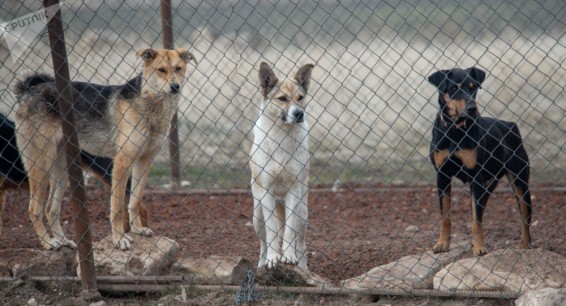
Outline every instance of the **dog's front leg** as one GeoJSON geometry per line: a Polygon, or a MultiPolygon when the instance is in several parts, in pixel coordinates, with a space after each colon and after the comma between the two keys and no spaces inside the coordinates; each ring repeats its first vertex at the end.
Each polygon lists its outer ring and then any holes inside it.
{"type": "Polygon", "coordinates": [[[283,255],[282,262],[289,264],[296,265],[299,263],[299,258],[303,258],[306,247],[303,248],[304,240],[304,236],[306,231],[307,221],[306,192],[306,188],[301,188],[296,182],[295,186],[290,189],[285,199],[285,225],[283,241],[283,255]],[[302,254],[297,253],[298,249],[301,249],[302,254]]]}
{"type": "Polygon", "coordinates": [[[252,180],[251,188],[254,199],[253,221],[253,225],[257,235],[260,241],[260,251],[258,265],[258,269],[266,264],[267,249],[266,236],[265,223],[263,213],[263,208],[260,199],[264,197],[266,192],[262,187],[258,185],[252,180]]]}
{"type": "Polygon", "coordinates": [[[265,222],[263,226],[265,231],[265,238],[266,248],[265,263],[268,269],[274,268],[281,260],[281,245],[279,232],[283,230],[281,216],[279,216],[275,197],[267,190],[265,192],[258,194],[258,198],[262,207],[263,219],[265,222]]]}
{"type": "MultiPolygon", "coordinates": [[[[125,234],[122,222],[124,209],[124,202],[127,183],[132,162],[132,158],[127,151],[122,150],[118,152],[114,160],[114,164],[112,174],[112,189],[110,218],[112,231],[112,238],[116,248],[123,250],[127,250],[131,248],[131,243],[133,240],[130,236],[125,234]]],[[[136,197],[133,194],[132,197],[136,197]]]]}
{"type": "Polygon", "coordinates": [[[154,231],[142,225],[141,206],[141,202],[145,186],[149,173],[152,157],[150,158],[144,158],[137,161],[134,165],[132,175],[132,191],[128,208],[131,227],[131,232],[137,234],[144,236],[152,236],[154,231]]]}
{"type": "Polygon", "coordinates": [[[298,224],[297,231],[298,231],[296,244],[298,260],[298,266],[303,269],[307,270],[307,261],[306,238],[306,233],[308,225],[308,188],[305,183],[302,189],[303,196],[297,207],[298,211],[298,224]]]}
{"type": "Polygon", "coordinates": [[[471,194],[472,217],[473,219],[472,224],[473,256],[482,256],[488,253],[485,244],[485,239],[483,227],[483,214],[489,197],[489,193],[483,183],[483,179],[478,175],[476,175],[470,184],[471,194]]]}
{"type": "Polygon", "coordinates": [[[451,178],[440,170],[438,170],[437,177],[437,190],[441,213],[442,220],[441,221],[440,231],[440,235],[437,243],[432,248],[433,253],[438,253],[445,252],[449,251],[450,246],[451,226],[450,209],[451,211],[451,178]]]}

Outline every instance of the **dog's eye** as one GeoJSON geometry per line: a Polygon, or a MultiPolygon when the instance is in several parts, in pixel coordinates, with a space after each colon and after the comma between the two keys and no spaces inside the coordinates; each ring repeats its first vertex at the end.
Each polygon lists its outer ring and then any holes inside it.
{"type": "Polygon", "coordinates": [[[477,86],[473,83],[469,83],[469,88],[471,89],[475,89],[476,87],[477,86]]]}
{"type": "Polygon", "coordinates": [[[166,69],[164,68],[158,68],[158,71],[162,73],[166,73],[166,69]]]}
{"type": "Polygon", "coordinates": [[[178,65],[175,69],[176,72],[180,72],[182,68],[179,66],[178,65]]]}
{"type": "Polygon", "coordinates": [[[304,99],[304,96],[303,95],[299,95],[298,98],[299,102],[300,101],[304,99]]]}
{"type": "Polygon", "coordinates": [[[278,100],[279,100],[283,102],[288,102],[288,101],[287,97],[283,96],[279,97],[278,96],[278,100]]]}

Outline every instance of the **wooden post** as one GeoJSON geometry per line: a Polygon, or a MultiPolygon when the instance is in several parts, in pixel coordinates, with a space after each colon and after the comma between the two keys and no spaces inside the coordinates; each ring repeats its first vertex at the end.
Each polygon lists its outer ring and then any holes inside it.
{"type": "MultiPolygon", "coordinates": [[[[66,162],[68,170],[71,195],[70,201],[75,217],[75,231],[78,242],[78,253],[82,284],[83,290],[91,294],[95,291],[97,287],[91,236],[89,215],[87,207],[85,190],[82,169],[80,165],[80,151],[77,133],[75,128],[76,124],[75,115],[72,108],[73,100],[73,91],[70,85],[70,80],[66,49],[60,9],[56,9],[54,16],[48,16],[48,32],[51,49],[55,80],[58,93],[57,99],[62,121],[63,138],[66,154],[66,162]]],[[[54,5],[60,5],[58,0],[47,0],[43,3],[47,13],[47,8],[54,5]]]]}
{"type": "MultiPolygon", "coordinates": [[[[171,185],[172,189],[177,189],[180,187],[181,179],[181,173],[180,169],[181,165],[180,158],[180,149],[178,125],[178,116],[176,111],[171,121],[171,127],[169,133],[169,149],[171,165],[171,185]]],[[[173,49],[174,47],[173,41],[171,7],[171,0],[161,0],[161,10],[163,34],[163,47],[166,49],[173,49]]]]}

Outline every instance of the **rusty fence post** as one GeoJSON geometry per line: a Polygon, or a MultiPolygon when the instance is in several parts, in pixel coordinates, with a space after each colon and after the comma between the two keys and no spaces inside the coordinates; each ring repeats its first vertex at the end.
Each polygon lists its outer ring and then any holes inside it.
{"type": "MultiPolygon", "coordinates": [[[[180,169],[181,165],[180,158],[180,149],[178,123],[178,115],[176,111],[171,121],[171,127],[169,133],[169,149],[171,164],[171,185],[172,189],[176,189],[180,187],[181,179],[181,173],[180,169]]],[[[163,47],[166,49],[173,49],[174,45],[173,42],[172,23],[171,4],[171,0],[161,0],[160,10],[161,9],[163,36],[163,47]]]]}
{"type": "MultiPolygon", "coordinates": [[[[60,7],[50,20],[47,25],[56,85],[59,94],[57,98],[62,122],[63,140],[65,145],[66,157],[71,193],[70,201],[75,217],[75,231],[78,242],[78,256],[81,273],[82,287],[84,291],[90,294],[98,294],[97,288],[91,237],[89,213],[87,208],[85,187],[84,186],[82,169],[80,165],[80,149],[78,143],[78,138],[75,127],[76,120],[72,107],[73,93],[70,83],[70,78],[60,7]]],[[[44,5],[47,15],[49,6],[60,5],[59,0],[45,0],[44,5]]]]}

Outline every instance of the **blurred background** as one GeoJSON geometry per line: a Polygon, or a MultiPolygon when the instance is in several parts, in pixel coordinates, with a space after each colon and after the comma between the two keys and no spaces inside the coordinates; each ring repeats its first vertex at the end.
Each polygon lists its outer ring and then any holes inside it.
{"type": "MultiPolygon", "coordinates": [[[[339,182],[361,185],[390,184],[435,184],[434,170],[428,158],[432,124],[438,110],[436,89],[425,78],[438,69],[478,66],[488,74],[477,99],[482,115],[517,122],[525,140],[532,167],[532,181],[538,184],[561,184],[565,182],[566,102],[564,91],[566,84],[566,24],[566,3],[562,1],[517,1],[505,0],[471,1],[180,1],[172,0],[174,47],[187,47],[197,57],[198,65],[189,67],[189,77],[179,109],[182,178],[198,189],[249,187],[248,156],[252,138],[251,129],[258,115],[259,99],[257,70],[261,61],[270,63],[279,77],[293,75],[302,64],[315,63],[307,109],[310,123],[311,185],[330,185],[339,182]]],[[[149,46],[162,47],[159,1],[68,1],[61,6],[72,79],[103,84],[121,84],[141,71],[141,61],[135,58],[135,51],[149,46]]],[[[17,45],[9,45],[5,26],[0,41],[0,110],[13,119],[14,95],[11,89],[17,79],[37,71],[52,73],[48,36],[24,34],[17,45]]],[[[4,0],[0,9],[0,19],[6,26],[24,16],[42,10],[41,1],[4,0]]],[[[154,164],[150,183],[155,186],[169,182],[169,156],[166,146],[154,164]]]]}

